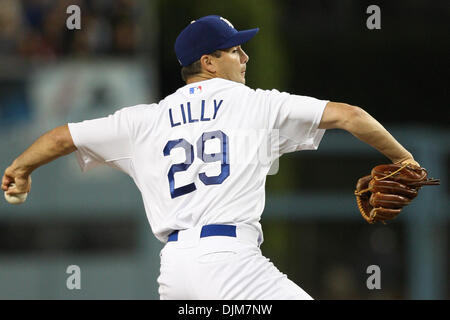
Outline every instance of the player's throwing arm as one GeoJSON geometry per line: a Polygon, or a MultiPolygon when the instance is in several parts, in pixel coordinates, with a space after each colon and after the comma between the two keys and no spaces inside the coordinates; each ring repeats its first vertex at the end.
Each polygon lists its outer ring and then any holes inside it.
{"type": "Polygon", "coordinates": [[[74,144],[67,125],[63,125],[52,130],[46,133],[39,138],[26,150],[17,158],[13,162],[5,171],[2,178],[2,188],[5,192],[5,199],[12,204],[18,204],[22,203],[26,200],[27,195],[31,188],[31,173],[39,167],[59,157],[73,152],[77,149],[74,144]]]}

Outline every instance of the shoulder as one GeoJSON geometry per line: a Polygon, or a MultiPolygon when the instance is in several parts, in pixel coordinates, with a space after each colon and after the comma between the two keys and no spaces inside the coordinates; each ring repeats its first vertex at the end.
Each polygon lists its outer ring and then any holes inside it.
{"type": "Polygon", "coordinates": [[[293,96],[289,93],[280,91],[276,89],[264,89],[258,88],[254,89],[243,85],[243,90],[245,90],[248,94],[250,96],[257,101],[261,103],[265,104],[269,106],[281,104],[288,100],[293,96]]]}
{"type": "Polygon", "coordinates": [[[245,84],[240,83],[233,81],[220,78],[215,78],[214,84],[218,91],[224,91],[229,92],[232,96],[237,98],[241,98],[245,96],[254,97],[263,97],[272,95],[276,94],[277,90],[273,89],[274,90],[265,90],[258,88],[253,88],[245,84]]]}
{"type": "Polygon", "coordinates": [[[291,94],[287,92],[281,91],[277,89],[261,89],[259,88],[254,91],[257,92],[257,93],[268,97],[269,98],[286,98],[290,96],[291,96],[291,94]]]}
{"type": "Polygon", "coordinates": [[[257,95],[269,97],[289,96],[290,94],[286,92],[281,92],[281,91],[274,88],[272,89],[252,88],[247,85],[238,83],[235,83],[235,88],[239,90],[257,95]]]}
{"type": "Polygon", "coordinates": [[[158,104],[157,103],[153,103],[151,104],[141,104],[130,106],[124,107],[121,109],[117,111],[119,111],[131,113],[139,113],[153,111],[158,107],[158,104]]]}
{"type": "Polygon", "coordinates": [[[141,104],[130,106],[124,107],[116,111],[113,116],[117,122],[126,126],[130,132],[136,132],[144,128],[148,127],[152,127],[155,121],[156,116],[155,115],[158,109],[158,103],[151,104],[141,104]]]}
{"type": "Polygon", "coordinates": [[[116,111],[115,113],[118,114],[125,116],[131,119],[131,118],[135,118],[139,119],[146,116],[146,115],[151,114],[157,110],[158,104],[156,103],[152,103],[154,104],[141,104],[130,106],[124,107],[116,111]]]}

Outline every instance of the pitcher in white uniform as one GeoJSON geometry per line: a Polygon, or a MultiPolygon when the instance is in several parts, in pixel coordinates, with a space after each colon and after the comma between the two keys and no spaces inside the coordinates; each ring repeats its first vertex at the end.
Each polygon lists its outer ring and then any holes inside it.
{"type": "Polygon", "coordinates": [[[157,103],[126,107],[107,117],[64,125],[48,132],[38,139],[5,170],[1,188],[10,194],[29,192],[31,185],[31,172],[43,164],[75,151],[80,167],[85,171],[98,165],[108,165],[124,172],[132,178],[142,195],[148,220],[154,235],[165,244],[161,252],[161,268],[158,280],[160,299],[313,299],[304,290],[290,280],[262,255],[260,248],[263,238],[260,220],[265,205],[265,181],[270,168],[282,154],[295,151],[317,149],[326,129],[338,128],[346,130],[383,153],[394,162],[417,164],[410,153],[404,148],[373,118],[359,107],[271,90],[251,89],[245,85],[245,73],[249,58],[240,46],[257,34],[258,29],[237,31],[229,21],[219,16],[206,16],[190,23],[179,35],[175,43],[175,50],[186,85],[157,103]]]}

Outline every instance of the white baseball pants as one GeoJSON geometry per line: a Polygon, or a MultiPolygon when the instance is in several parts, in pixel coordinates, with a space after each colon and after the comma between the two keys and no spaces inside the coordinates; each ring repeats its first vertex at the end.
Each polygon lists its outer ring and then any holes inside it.
{"type": "Polygon", "coordinates": [[[313,300],[310,296],[282,273],[266,258],[262,254],[257,242],[258,232],[251,227],[238,225],[236,231],[236,237],[222,236],[212,236],[200,238],[201,227],[179,231],[177,241],[168,242],[161,251],[161,267],[158,279],[160,299],[191,300],[313,300]]]}

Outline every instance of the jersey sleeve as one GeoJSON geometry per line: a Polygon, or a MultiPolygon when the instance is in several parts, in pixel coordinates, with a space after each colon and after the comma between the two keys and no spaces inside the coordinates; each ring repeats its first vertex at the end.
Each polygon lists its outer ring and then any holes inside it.
{"type": "Polygon", "coordinates": [[[124,108],[106,117],[74,123],[68,123],[69,130],[75,145],[77,147],[76,156],[82,171],[84,172],[99,165],[108,165],[125,172],[130,175],[132,154],[132,145],[130,137],[129,119],[128,108],[124,108]]]}
{"type": "Polygon", "coordinates": [[[302,150],[317,150],[326,129],[318,129],[322,115],[328,100],[320,100],[312,97],[289,94],[272,89],[269,93],[269,108],[271,115],[272,123],[271,127],[276,131],[278,139],[278,149],[279,155],[286,153],[302,150]]]}

